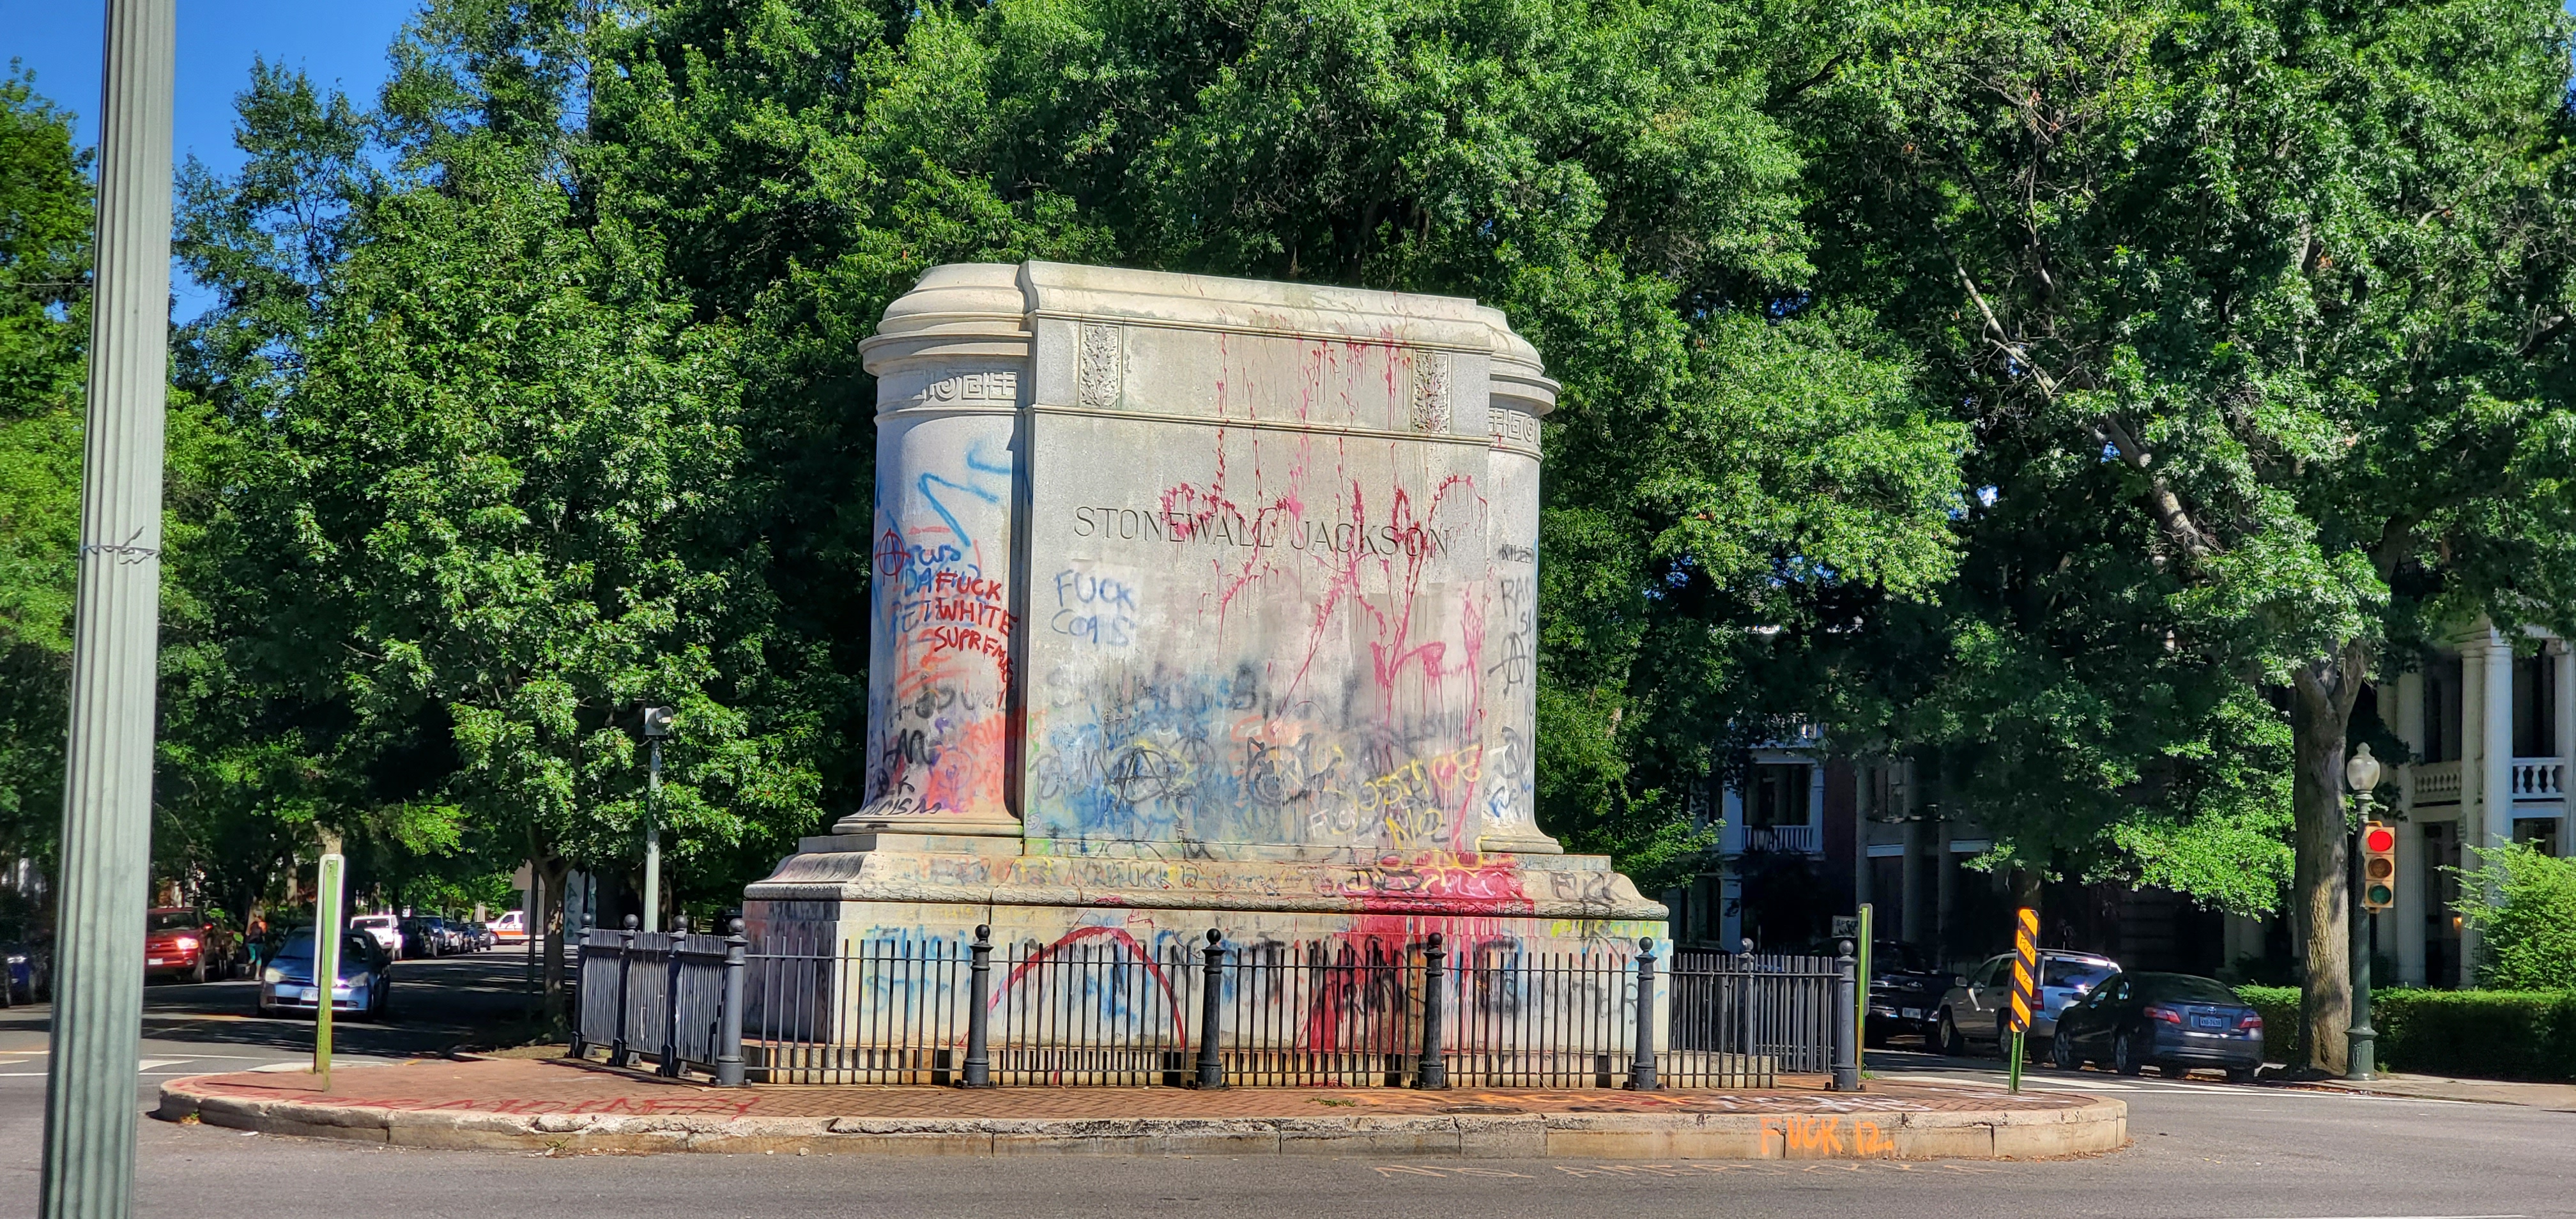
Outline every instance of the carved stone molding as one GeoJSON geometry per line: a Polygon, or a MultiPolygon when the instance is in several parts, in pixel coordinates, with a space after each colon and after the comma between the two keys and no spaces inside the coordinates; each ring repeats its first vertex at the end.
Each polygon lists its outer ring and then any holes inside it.
{"type": "Polygon", "coordinates": [[[1539,419],[1530,414],[1498,406],[1489,413],[1489,428],[1493,443],[1500,447],[1521,450],[1535,457],[1540,449],[1541,426],[1539,419]]]}

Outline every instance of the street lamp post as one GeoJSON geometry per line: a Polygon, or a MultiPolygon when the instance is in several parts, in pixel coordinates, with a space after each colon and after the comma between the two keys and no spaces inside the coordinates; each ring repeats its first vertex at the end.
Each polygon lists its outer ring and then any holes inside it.
{"type": "Polygon", "coordinates": [[[2374,791],[2384,771],[2366,743],[2359,745],[2344,767],[2347,787],[2354,792],[2358,815],[2349,854],[2351,919],[2350,927],[2351,1021],[2348,1031],[2347,1081],[2368,1082],[2375,1077],[2375,1031],[2370,1026],[2371,982],[2371,955],[2375,914],[2366,903],[2362,836],[2374,804],[2374,791]]]}
{"type": "Polygon", "coordinates": [[[661,857],[659,836],[661,819],[660,796],[663,739],[669,735],[674,719],[673,709],[667,707],[646,707],[642,714],[643,729],[648,740],[649,756],[647,825],[644,844],[643,925],[647,931],[658,931],[662,928],[659,920],[661,857]]]}

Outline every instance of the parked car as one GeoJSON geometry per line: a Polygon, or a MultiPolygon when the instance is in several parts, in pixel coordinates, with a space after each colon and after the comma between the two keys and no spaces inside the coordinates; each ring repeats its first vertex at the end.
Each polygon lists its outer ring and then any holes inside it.
{"type": "Polygon", "coordinates": [[[353,917],[349,921],[350,929],[364,932],[374,938],[383,950],[399,959],[402,954],[402,937],[397,916],[390,914],[371,914],[353,917]]]}
{"type": "Polygon", "coordinates": [[[478,921],[465,923],[465,928],[471,950],[476,951],[488,950],[496,946],[496,935],[488,923],[478,921]]]}
{"type": "MultiPolygon", "coordinates": [[[[2008,1032],[2014,954],[2004,953],[1985,960],[1967,977],[1953,977],[1937,1013],[1935,1041],[1943,1053],[1962,1056],[1979,1044],[2002,1046],[2008,1032]]],[[[2121,971],[2117,963],[2101,955],[2045,949],[2038,954],[2039,972],[2029,1035],[2030,1043],[2044,1047],[2054,1032],[2057,1013],[2121,971]]]]}
{"type": "Polygon", "coordinates": [[[147,910],[145,968],[147,981],[157,978],[182,979],[201,984],[211,976],[221,977],[228,964],[224,956],[224,935],[196,909],[173,907],[147,910]]]}
{"type": "Polygon", "coordinates": [[[1914,945],[1892,941],[1879,941],[1872,945],[1867,1026],[1864,1031],[1867,1045],[1883,1045],[1889,1037],[1904,1034],[1928,1034],[1936,1024],[1939,1007],[1951,984],[1951,974],[1935,968],[1914,945]]]}
{"type": "Polygon", "coordinates": [[[442,940],[428,920],[420,917],[407,917],[399,920],[398,927],[401,938],[401,954],[407,958],[431,958],[441,955],[442,940]]]}
{"type": "Polygon", "coordinates": [[[2263,1021],[2257,1011],[2227,986],[2209,978],[2183,974],[2145,972],[2118,974],[2060,1015],[2050,1056],[2057,1066],[2073,1069],[2088,1063],[2107,1063],[2120,1074],[2136,1075],[2152,1064],[2168,1077],[2181,1077],[2194,1068],[2219,1068],[2235,1083],[2251,1080],[2264,1061],[2263,1021]]]}
{"type": "Polygon", "coordinates": [[[498,945],[520,945],[525,943],[528,937],[527,922],[523,911],[513,910],[504,913],[491,925],[498,945]]]}
{"type": "MultiPolygon", "coordinates": [[[[392,956],[370,935],[354,931],[343,931],[336,980],[329,990],[333,1010],[368,1019],[383,1019],[389,1011],[392,956]]],[[[302,927],[286,933],[263,969],[257,990],[256,1011],[263,1016],[299,1011],[318,1011],[321,992],[315,981],[315,939],[312,927],[302,927]]]]}
{"type": "Polygon", "coordinates": [[[46,945],[32,942],[0,943],[0,963],[5,963],[5,985],[0,985],[0,1007],[42,1001],[50,996],[50,952],[46,945]]]}
{"type": "Polygon", "coordinates": [[[429,921],[440,937],[442,955],[461,954],[472,950],[472,946],[466,934],[462,923],[441,917],[431,917],[429,921]]]}

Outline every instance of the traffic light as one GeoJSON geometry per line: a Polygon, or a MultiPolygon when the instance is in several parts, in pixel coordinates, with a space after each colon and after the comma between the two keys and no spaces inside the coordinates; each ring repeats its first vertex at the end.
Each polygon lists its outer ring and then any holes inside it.
{"type": "Polygon", "coordinates": [[[645,735],[649,737],[665,737],[670,735],[675,718],[674,710],[669,707],[645,707],[642,716],[645,735]]]}
{"type": "Polygon", "coordinates": [[[2392,826],[2371,821],[2363,826],[2361,836],[2362,858],[2362,904],[2365,909],[2375,911],[2393,907],[2395,900],[2396,850],[2397,838],[2392,826]]]}

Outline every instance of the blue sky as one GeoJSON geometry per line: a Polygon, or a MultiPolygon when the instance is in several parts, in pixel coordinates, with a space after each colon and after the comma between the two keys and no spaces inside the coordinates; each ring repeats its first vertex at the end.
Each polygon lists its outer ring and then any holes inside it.
{"type": "MultiPolygon", "coordinates": [[[[241,153],[231,144],[232,97],[245,87],[254,56],[305,69],[320,84],[335,84],[363,105],[371,103],[386,74],[385,48],[416,5],[404,0],[177,0],[179,39],[175,139],[180,159],[193,153],[221,172],[238,167],[241,153]]],[[[14,57],[35,74],[38,92],[79,115],[79,140],[94,143],[102,64],[105,0],[0,0],[0,64],[14,57]]],[[[205,306],[189,286],[180,283],[178,317],[191,317],[205,306]]]]}

